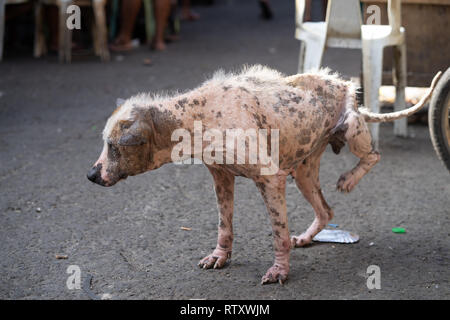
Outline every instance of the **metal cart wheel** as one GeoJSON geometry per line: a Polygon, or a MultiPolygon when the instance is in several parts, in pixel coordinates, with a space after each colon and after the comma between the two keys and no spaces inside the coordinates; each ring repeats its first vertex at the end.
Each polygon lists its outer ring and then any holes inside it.
{"type": "Polygon", "coordinates": [[[448,68],[437,85],[431,100],[429,110],[429,126],[431,139],[438,156],[450,172],[450,68],[448,68]]]}

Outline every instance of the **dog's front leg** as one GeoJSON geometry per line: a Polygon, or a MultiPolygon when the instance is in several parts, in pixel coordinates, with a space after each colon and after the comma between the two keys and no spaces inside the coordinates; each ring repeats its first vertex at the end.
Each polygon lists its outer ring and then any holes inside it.
{"type": "Polygon", "coordinates": [[[287,280],[289,269],[289,263],[290,243],[286,207],[285,195],[286,175],[275,175],[273,176],[265,176],[261,177],[255,181],[257,186],[261,193],[270,216],[274,241],[275,259],[274,264],[266,273],[262,278],[262,284],[278,282],[282,284],[287,280]]]}
{"type": "Polygon", "coordinates": [[[234,199],[234,175],[224,170],[208,167],[209,170],[213,177],[219,212],[218,240],[216,248],[213,253],[205,257],[199,262],[199,266],[206,269],[213,268],[219,268],[223,267],[228,259],[231,258],[233,237],[232,223],[234,199]]]}

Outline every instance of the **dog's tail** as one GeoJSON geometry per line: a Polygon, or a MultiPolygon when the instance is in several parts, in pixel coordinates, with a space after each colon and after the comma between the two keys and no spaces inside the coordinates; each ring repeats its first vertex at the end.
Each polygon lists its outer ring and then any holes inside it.
{"type": "Polygon", "coordinates": [[[440,70],[435,76],[432,81],[431,85],[427,92],[420,100],[417,104],[407,109],[395,112],[382,114],[370,112],[367,108],[363,107],[358,109],[361,114],[363,115],[366,122],[389,122],[403,118],[411,115],[423,108],[426,103],[430,98],[434,89],[442,74],[440,70]]]}

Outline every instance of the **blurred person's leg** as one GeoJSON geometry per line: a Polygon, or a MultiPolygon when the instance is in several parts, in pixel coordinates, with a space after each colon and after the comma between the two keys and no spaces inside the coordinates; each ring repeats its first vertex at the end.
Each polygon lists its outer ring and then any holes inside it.
{"type": "Polygon", "coordinates": [[[306,22],[311,21],[311,0],[306,0],[305,3],[304,20],[306,22]]]}
{"type": "Polygon", "coordinates": [[[154,10],[156,26],[155,32],[155,36],[153,41],[152,48],[160,51],[165,50],[166,46],[164,42],[164,34],[167,24],[171,8],[171,0],[154,0],[154,10]]]}
{"type": "Polygon", "coordinates": [[[270,6],[269,0],[259,0],[259,2],[261,10],[261,18],[265,19],[266,20],[271,20],[273,17],[273,13],[270,6]]]}
{"type": "Polygon", "coordinates": [[[59,11],[58,7],[54,5],[49,5],[51,6],[46,6],[45,10],[45,14],[48,22],[50,38],[50,43],[49,47],[51,52],[52,51],[57,52],[58,50],[58,45],[59,39],[58,41],[59,33],[59,11]]]}
{"type": "Polygon", "coordinates": [[[168,27],[167,25],[168,33],[165,37],[166,42],[171,42],[179,40],[179,22],[177,19],[177,10],[178,4],[177,0],[170,0],[170,12],[168,20],[168,27]]]}
{"type": "Polygon", "coordinates": [[[183,20],[187,20],[192,21],[198,20],[200,17],[198,14],[191,10],[191,1],[189,0],[183,0],[182,3],[182,12],[181,16],[183,20]]]}
{"type": "Polygon", "coordinates": [[[132,45],[131,40],[137,16],[139,12],[141,6],[142,0],[122,0],[121,17],[121,23],[120,30],[119,34],[115,40],[113,45],[111,45],[111,50],[116,51],[127,51],[132,49],[132,45]]]}

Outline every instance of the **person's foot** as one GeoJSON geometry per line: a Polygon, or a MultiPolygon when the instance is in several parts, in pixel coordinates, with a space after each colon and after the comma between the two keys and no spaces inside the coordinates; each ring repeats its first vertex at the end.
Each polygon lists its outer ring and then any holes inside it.
{"type": "Polygon", "coordinates": [[[168,34],[167,36],[166,34],[164,41],[165,39],[165,42],[169,43],[178,41],[180,38],[178,34],[168,34]]]}
{"type": "Polygon", "coordinates": [[[113,43],[109,45],[110,50],[114,52],[124,52],[131,51],[134,47],[133,41],[131,39],[119,36],[119,37],[115,39],[113,43]]]}
{"type": "Polygon", "coordinates": [[[157,42],[153,42],[151,46],[152,49],[158,51],[162,51],[166,50],[166,46],[164,42],[162,41],[155,41],[157,42]]]}
{"type": "Polygon", "coordinates": [[[199,19],[200,17],[200,15],[195,12],[191,10],[187,11],[184,11],[181,16],[181,19],[187,21],[195,21],[199,19]]]}

